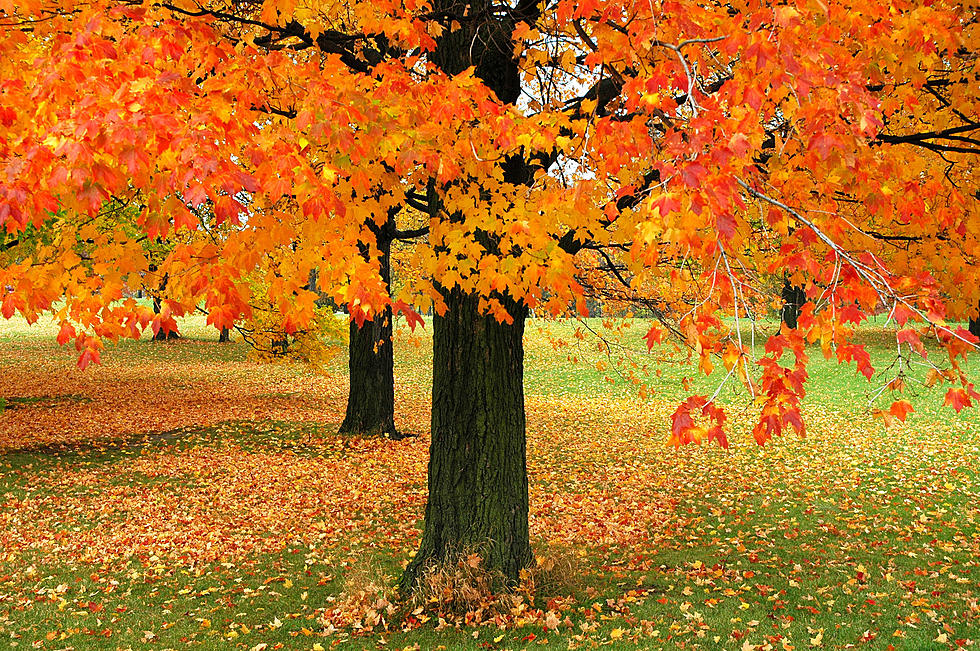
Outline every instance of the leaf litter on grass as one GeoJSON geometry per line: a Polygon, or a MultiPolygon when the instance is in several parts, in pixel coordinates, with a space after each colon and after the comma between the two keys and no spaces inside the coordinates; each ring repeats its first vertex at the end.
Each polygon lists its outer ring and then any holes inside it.
{"type": "MultiPolygon", "coordinates": [[[[624,646],[739,649],[969,647],[980,639],[980,478],[980,437],[972,423],[925,413],[891,429],[823,404],[806,406],[810,437],[779,440],[762,450],[735,432],[730,452],[710,447],[667,448],[664,443],[673,401],[667,396],[641,400],[618,391],[527,395],[532,538],[545,566],[562,553],[572,558],[568,576],[504,613],[446,619],[428,608],[400,620],[380,615],[377,598],[345,601],[336,577],[356,574],[366,563],[383,563],[392,577],[415,548],[425,497],[426,436],[396,442],[336,436],[316,423],[337,421],[343,407],[343,377],[314,376],[290,366],[252,368],[249,362],[193,363],[176,355],[165,361],[103,367],[80,375],[47,362],[26,364],[2,377],[4,392],[87,396],[76,411],[19,421],[4,413],[3,447],[14,451],[39,442],[63,444],[57,453],[18,452],[2,463],[7,489],[0,513],[0,558],[5,559],[0,626],[46,648],[62,648],[74,638],[66,610],[89,613],[101,603],[77,592],[71,581],[98,574],[100,587],[156,581],[170,582],[175,592],[113,601],[120,623],[152,600],[200,595],[221,575],[229,602],[238,603],[269,577],[304,585],[317,575],[300,604],[264,597],[261,622],[215,600],[230,621],[202,628],[208,610],[194,604],[193,631],[178,625],[187,640],[218,639],[246,649],[262,644],[302,648],[339,642],[358,648],[411,640],[434,625],[442,636],[463,627],[455,642],[500,649],[554,644],[574,648],[603,643],[624,646]],[[113,438],[150,429],[163,411],[184,434],[114,454],[113,438]],[[334,627],[337,604],[367,603],[365,611],[350,610],[347,629],[334,627]],[[309,564],[276,568],[298,549],[309,564]],[[68,592],[58,586],[68,585],[76,601],[58,610],[68,592]],[[208,394],[224,394],[227,402],[204,400],[208,394]],[[29,611],[44,615],[31,629],[29,611]],[[45,580],[60,571],[75,579],[45,580]],[[300,624],[285,616],[303,612],[300,624]]],[[[400,426],[418,432],[427,431],[426,374],[419,357],[401,378],[400,426]]],[[[127,638],[177,645],[163,617],[127,638]]],[[[103,630],[87,624],[89,638],[103,630]]]]}

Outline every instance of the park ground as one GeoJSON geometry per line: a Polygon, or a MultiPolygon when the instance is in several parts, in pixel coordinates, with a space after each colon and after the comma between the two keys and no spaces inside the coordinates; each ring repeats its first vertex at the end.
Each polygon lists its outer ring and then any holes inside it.
{"type": "MultiPolygon", "coordinates": [[[[396,344],[397,420],[401,430],[418,435],[398,442],[336,435],[346,394],[346,359],[341,352],[321,366],[253,361],[241,341],[221,345],[199,319],[182,322],[183,340],[125,342],[105,349],[101,366],[78,371],[73,350],[58,347],[53,326],[0,321],[0,393],[8,407],[0,416],[0,648],[82,649],[589,649],[593,648],[782,649],[841,648],[883,649],[980,648],[980,417],[943,407],[941,389],[924,389],[909,398],[915,408],[905,424],[874,418],[866,407],[873,387],[851,367],[828,363],[814,349],[811,386],[804,409],[809,435],[776,439],[762,449],[751,440],[752,411],[744,397],[724,388],[718,397],[730,410],[732,448],[666,446],[670,414],[686,393],[679,380],[691,372],[668,347],[634,357],[650,367],[650,392],[640,393],[616,372],[620,348],[600,352],[594,339],[575,337],[581,324],[528,322],[526,371],[532,540],[539,561],[518,593],[489,602],[469,584],[480,581],[478,552],[463,558],[406,607],[390,589],[416,545],[425,498],[431,329],[398,332],[396,344]]],[[[860,332],[881,367],[894,349],[894,337],[879,323],[860,332]]],[[[645,328],[638,322],[617,341],[640,350],[645,328]]],[[[711,392],[723,374],[692,380],[691,391],[711,392]]]]}

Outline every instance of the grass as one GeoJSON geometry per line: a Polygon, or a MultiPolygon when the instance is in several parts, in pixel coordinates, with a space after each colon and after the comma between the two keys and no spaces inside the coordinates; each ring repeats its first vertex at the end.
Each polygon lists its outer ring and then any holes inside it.
{"type": "MultiPolygon", "coordinates": [[[[752,413],[746,397],[726,386],[718,395],[731,414],[733,448],[664,446],[671,412],[688,391],[711,393],[723,378],[721,370],[699,379],[668,346],[645,354],[642,322],[609,337],[609,348],[573,336],[578,324],[528,324],[526,378],[533,543],[542,563],[537,588],[516,605],[456,620],[433,604],[389,616],[385,605],[394,579],[414,550],[425,497],[430,329],[397,335],[398,427],[421,436],[396,443],[333,434],[343,414],[346,360],[336,357],[317,373],[301,365],[252,363],[240,341],[222,346],[199,319],[190,319],[179,342],[127,342],[106,350],[102,367],[82,373],[73,368],[73,352],[57,348],[50,327],[31,329],[16,321],[0,324],[0,394],[16,405],[0,417],[0,647],[59,649],[373,649],[702,648],[706,649],[951,648],[980,645],[980,433],[976,413],[943,408],[941,388],[919,389],[908,422],[887,427],[868,413],[867,399],[875,387],[849,367],[826,361],[814,350],[805,409],[809,437],[778,439],[760,450],[751,440],[752,413]],[[620,376],[631,369],[649,386],[646,398],[620,376]]],[[[887,365],[893,344],[884,328],[871,324],[861,332],[878,367],[887,365]]]]}

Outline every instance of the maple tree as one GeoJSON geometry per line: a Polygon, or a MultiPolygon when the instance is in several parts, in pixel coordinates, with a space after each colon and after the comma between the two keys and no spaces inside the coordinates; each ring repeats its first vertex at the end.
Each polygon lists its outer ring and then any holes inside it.
{"type": "MultiPolygon", "coordinates": [[[[35,0],[3,3],[0,212],[8,258],[0,272],[3,315],[19,312],[32,321],[49,308],[63,325],[59,341],[75,340],[81,366],[98,359],[103,339],[137,335],[201,305],[219,330],[251,313],[248,276],[259,269],[287,333],[311,321],[317,294],[304,286],[314,268],[321,288],[351,313],[351,379],[370,377],[358,395],[370,397],[389,377],[391,312],[435,307],[429,499],[421,546],[404,579],[409,586],[428,563],[471,548],[510,579],[530,562],[523,383],[523,327],[530,308],[545,313],[586,312],[583,276],[590,269],[620,284],[628,298],[654,301],[664,322],[690,349],[693,362],[708,375],[718,359],[760,406],[754,437],[761,444],[789,429],[802,433],[808,342],[871,378],[875,372],[863,347],[849,339],[855,325],[884,308],[895,323],[900,354],[926,354],[922,337],[934,337],[949,355],[931,381],[951,382],[946,402],[958,409],[980,398],[957,362],[975,340],[943,319],[976,314],[978,233],[975,168],[978,125],[975,10],[962,3],[811,2],[798,4],[519,0],[511,3],[454,0],[362,2],[93,2],[83,5],[35,0]],[[774,335],[758,360],[742,328],[772,301],[773,278],[782,278],[807,294],[795,329],[774,335]],[[124,296],[150,265],[138,241],[143,235],[175,242],[159,271],[168,277],[168,297],[157,316],[124,296]],[[397,236],[427,237],[411,254],[418,275],[395,296],[389,294],[388,251],[397,236]],[[133,201],[142,207],[137,233],[101,216],[108,201],[133,201]],[[193,212],[206,202],[229,234],[216,241],[193,212]],[[425,216],[414,232],[400,230],[394,219],[407,210],[425,216]],[[46,242],[11,256],[34,230],[52,234],[46,242]]],[[[671,442],[726,441],[726,413],[708,396],[692,396],[674,412],[671,442]]],[[[393,432],[386,407],[368,418],[393,432]]],[[[896,400],[890,412],[903,419],[909,404],[896,400]]],[[[657,325],[646,334],[651,347],[664,336],[657,325]]]]}

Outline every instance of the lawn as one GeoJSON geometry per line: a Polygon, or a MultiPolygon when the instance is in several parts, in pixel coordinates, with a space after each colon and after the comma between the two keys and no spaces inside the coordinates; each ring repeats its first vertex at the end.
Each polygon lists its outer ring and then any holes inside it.
{"type": "MultiPolygon", "coordinates": [[[[340,354],[317,370],[297,363],[257,363],[240,341],[221,345],[199,319],[189,319],[178,342],[128,341],[105,350],[101,366],[78,371],[73,351],[56,346],[52,327],[0,321],[0,396],[8,402],[0,424],[0,648],[85,649],[499,649],[684,648],[689,649],[980,648],[980,419],[972,409],[958,414],[942,405],[942,388],[923,388],[909,398],[916,409],[905,423],[886,424],[870,415],[867,397],[876,388],[850,367],[824,361],[816,348],[805,406],[808,438],[781,438],[760,449],[751,439],[752,414],[747,397],[726,387],[718,395],[730,412],[732,448],[666,446],[671,413],[686,393],[679,380],[690,375],[691,391],[713,393],[724,371],[700,379],[668,345],[646,354],[641,322],[613,336],[608,348],[574,335],[581,323],[528,323],[526,372],[532,536],[539,562],[520,594],[459,609],[464,591],[434,588],[407,606],[396,601],[390,586],[416,546],[425,497],[431,329],[399,332],[396,341],[397,421],[401,430],[418,435],[398,442],[335,435],[344,410],[346,359],[340,354]],[[632,363],[647,386],[642,393],[624,378],[632,363]]],[[[894,349],[894,338],[878,323],[860,333],[881,366],[894,349]]],[[[470,559],[462,558],[456,574],[467,575],[470,559]]]]}

